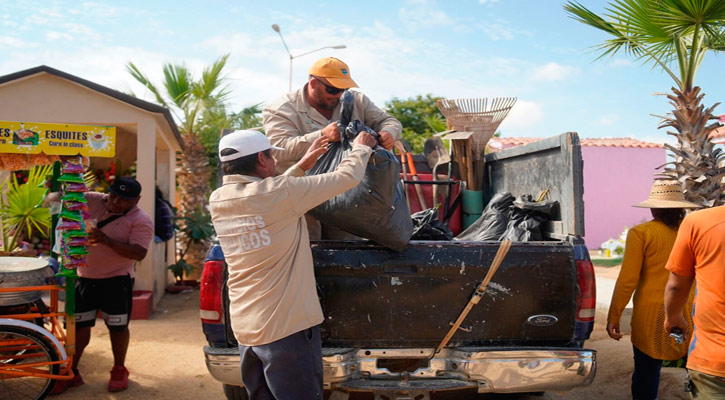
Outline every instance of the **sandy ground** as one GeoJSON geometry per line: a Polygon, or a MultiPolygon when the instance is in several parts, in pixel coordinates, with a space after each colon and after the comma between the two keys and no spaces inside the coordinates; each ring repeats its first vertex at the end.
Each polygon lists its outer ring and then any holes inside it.
{"type": "MultiPolygon", "coordinates": [[[[130,371],[130,385],[127,391],[111,394],[105,390],[112,361],[107,331],[101,322],[93,329],[93,337],[81,363],[81,372],[86,385],[70,389],[62,395],[50,397],[50,399],[164,399],[172,400],[193,399],[224,399],[221,386],[208,375],[204,362],[202,347],[205,343],[198,315],[198,291],[176,295],[165,294],[150,320],[131,322],[131,342],[127,365],[130,371]]],[[[632,348],[627,336],[618,342],[610,339],[606,334],[602,320],[596,326],[591,339],[585,347],[597,350],[599,363],[596,378],[591,386],[564,393],[546,393],[543,397],[519,396],[524,399],[628,399],[632,367],[632,348]]],[[[683,389],[684,369],[663,369],[659,395],[660,400],[679,399],[690,399],[683,389]]],[[[598,272],[612,274],[616,277],[616,268],[598,272]]],[[[471,396],[459,396],[461,400],[471,396]]]]}
{"type": "Polygon", "coordinates": [[[131,339],[126,365],[130,373],[130,381],[128,390],[111,394],[106,389],[113,362],[108,333],[102,320],[98,320],[92,332],[91,342],[84,353],[80,367],[81,374],[85,382],[82,386],[68,389],[65,393],[47,398],[60,400],[69,399],[171,399],[175,400],[190,399],[224,399],[221,385],[208,374],[204,361],[203,348],[205,341],[199,317],[199,290],[189,293],[165,295],[149,320],[135,320],[130,323],[131,339]]]}

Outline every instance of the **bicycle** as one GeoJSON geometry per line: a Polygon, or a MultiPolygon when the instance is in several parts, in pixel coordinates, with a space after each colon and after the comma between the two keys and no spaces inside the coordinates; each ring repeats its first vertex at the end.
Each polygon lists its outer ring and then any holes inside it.
{"type": "Polygon", "coordinates": [[[50,304],[46,305],[40,300],[25,304],[25,310],[0,316],[0,391],[1,397],[11,399],[42,399],[49,394],[57,380],[69,380],[73,378],[71,366],[75,344],[75,327],[74,318],[66,318],[66,313],[58,309],[59,293],[65,287],[54,285],[20,287],[0,288],[0,294],[14,292],[47,291],[50,295],[50,304]],[[66,323],[65,330],[58,317],[63,317],[66,323]]]}

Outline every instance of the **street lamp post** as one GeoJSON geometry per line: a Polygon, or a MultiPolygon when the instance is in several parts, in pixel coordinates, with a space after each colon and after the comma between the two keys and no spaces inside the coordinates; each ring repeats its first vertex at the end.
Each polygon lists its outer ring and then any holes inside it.
{"type": "Polygon", "coordinates": [[[344,45],[326,46],[313,50],[309,51],[293,56],[290,51],[281,33],[280,27],[276,23],[271,26],[273,30],[278,33],[287,52],[289,57],[289,91],[292,92],[292,83],[293,63],[293,59],[316,52],[321,50],[328,49],[344,49],[347,47],[344,45]]]}

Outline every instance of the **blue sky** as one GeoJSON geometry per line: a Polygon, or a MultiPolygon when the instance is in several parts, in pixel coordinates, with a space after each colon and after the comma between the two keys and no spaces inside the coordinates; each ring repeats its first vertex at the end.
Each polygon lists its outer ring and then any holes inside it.
{"type": "MultiPolygon", "coordinates": [[[[394,97],[403,98],[427,93],[448,98],[512,96],[520,99],[500,128],[504,136],[545,137],[574,130],[584,137],[633,137],[659,143],[669,138],[650,114],[662,115],[671,109],[665,97],[652,94],[668,92],[673,83],[667,75],[621,56],[600,62],[590,48],[608,37],[567,17],[559,0],[371,0],[355,2],[326,0],[310,1],[96,1],[92,2],[0,0],[0,76],[44,64],[116,89],[144,94],[126,72],[124,65],[131,60],[158,83],[164,62],[183,62],[197,72],[223,54],[230,53],[228,67],[234,109],[273,99],[287,91],[289,67],[287,54],[271,24],[279,24],[293,56],[322,47],[344,44],[347,49],[321,51],[294,59],[293,88],[305,83],[307,67],[319,57],[335,56],[347,62],[360,89],[381,106],[394,97]]],[[[725,99],[725,86],[722,78],[723,56],[708,54],[695,81],[704,89],[706,106],[725,99]]],[[[606,2],[598,0],[581,0],[589,9],[602,13],[606,2]]],[[[725,113],[725,106],[718,107],[716,114],[725,113]]]]}

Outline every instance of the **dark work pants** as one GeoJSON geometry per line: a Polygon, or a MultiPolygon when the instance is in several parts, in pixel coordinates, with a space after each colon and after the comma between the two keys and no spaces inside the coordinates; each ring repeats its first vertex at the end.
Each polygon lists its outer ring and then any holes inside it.
{"type": "Polygon", "coordinates": [[[319,325],[296,333],[266,345],[254,346],[240,346],[242,381],[251,400],[265,400],[269,399],[284,400],[321,400],[323,396],[323,376],[320,331],[319,325]]]}
{"type": "Polygon", "coordinates": [[[657,399],[658,390],[660,378],[660,372],[662,365],[662,360],[655,359],[642,352],[633,346],[634,356],[634,371],[632,377],[631,393],[634,400],[653,400],[657,399]]]}

